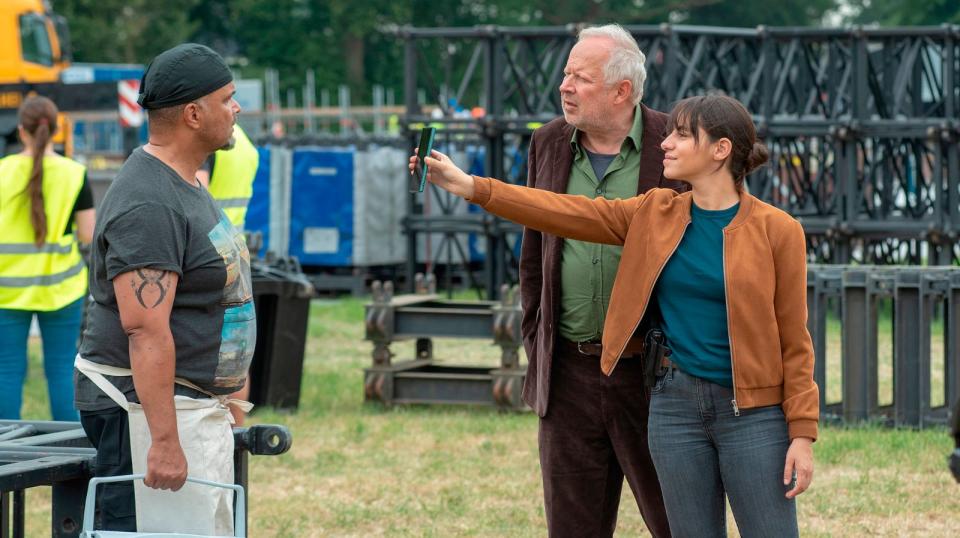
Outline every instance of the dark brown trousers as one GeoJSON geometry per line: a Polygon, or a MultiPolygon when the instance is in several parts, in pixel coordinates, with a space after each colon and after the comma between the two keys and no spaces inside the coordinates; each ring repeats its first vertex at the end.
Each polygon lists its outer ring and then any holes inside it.
{"type": "Polygon", "coordinates": [[[611,537],[615,530],[624,476],[631,487],[641,514],[650,532],[656,537],[670,537],[660,486],[647,446],[648,393],[644,390],[640,360],[636,358],[621,359],[611,376],[607,377],[601,372],[599,358],[581,354],[558,340],[552,364],[550,400],[547,414],[539,422],[539,444],[548,530],[551,537],[611,537]]]}

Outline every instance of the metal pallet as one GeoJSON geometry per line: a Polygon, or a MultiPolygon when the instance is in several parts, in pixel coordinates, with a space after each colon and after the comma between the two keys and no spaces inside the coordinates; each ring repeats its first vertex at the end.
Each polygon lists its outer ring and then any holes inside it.
{"type": "Polygon", "coordinates": [[[365,369],[364,385],[365,399],[390,405],[413,404],[462,404],[488,406],[512,410],[524,410],[521,393],[525,370],[519,365],[520,329],[521,313],[515,291],[503,286],[501,301],[456,301],[442,299],[434,293],[432,280],[418,275],[416,280],[422,293],[394,296],[392,283],[373,282],[373,302],[366,305],[365,321],[366,339],[374,343],[372,367],[365,369]],[[468,338],[489,339],[500,348],[500,367],[443,364],[433,356],[433,338],[468,338]],[[415,357],[409,360],[394,362],[390,347],[395,341],[415,339],[415,357]]]}
{"type": "Polygon", "coordinates": [[[873,421],[895,426],[920,427],[945,424],[949,416],[948,404],[960,398],[960,268],[925,267],[833,266],[811,265],[808,270],[808,328],[813,339],[816,362],[814,376],[821,390],[821,416],[828,420],[850,423],[873,421]],[[882,301],[892,304],[893,403],[881,406],[879,396],[879,359],[878,338],[881,320],[879,312],[882,301]],[[842,398],[841,402],[826,403],[827,382],[826,363],[828,311],[840,304],[842,398]],[[944,404],[931,406],[932,378],[931,334],[937,312],[941,312],[944,334],[944,404]]]}

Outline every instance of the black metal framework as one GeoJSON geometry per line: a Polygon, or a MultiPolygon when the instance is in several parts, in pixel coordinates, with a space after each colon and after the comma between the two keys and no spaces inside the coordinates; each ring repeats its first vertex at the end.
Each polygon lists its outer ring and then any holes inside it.
{"type": "Polygon", "coordinates": [[[372,286],[372,302],[365,306],[365,338],[373,342],[372,365],[364,371],[364,400],[381,402],[389,406],[401,404],[459,404],[496,407],[503,410],[521,410],[526,408],[520,397],[525,370],[519,363],[520,333],[520,311],[517,290],[503,286],[500,301],[462,301],[442,300],[435,293],[435,283],[432,278],[418,274],[414,280],[419,293],[394,296],[392,282],[375,281],[372,286]],[[445,363],[433,354],[433,339],[447,337],[490,339],[501,348],[499,365],[460,365],[445,363]],[[393,361],[395,354],[390,347],[395,341],[415,340],[415,356],[410,360],[393,361]]]}
{"type": "MultiPolygon", "coordinates": [[[[758,27],[754,29],[660,25],[627,27],[646,54],[647,78],[644,103],[664,111],[680,98],[718,90],[740,99],[753,114],[760,133],[771,149],[771,163],[748,178],[751,191],[801,219],[809,236],[810,252],[818,262],[907,263],[950,264],[960,259],[957,239],[960,228],[960,145],[960,26],[870,29],[859,27],[840,29],[758,27]]],[[[558,91],[564,65],[580,26],[559,27],[405,28],[398,32],[406,47],[405,75],[406,125],[410,130],[427,123],[442,124],[444,136],[479,143],[486,147],[486,174],[520,184],[526,179],[525,150],[532,129],[560,114],[558,91]],[[452,97],[457,103],[484,106],[486,115],[477,119],[453,117],[452,97]],[[446,112],[443,119],[423,115],[422,104],[434,104],[446,112]],[[417,101],[420,90],[425,92],[427,103],[417,101]]],[[[517,233],[489,218],[481,227],[489,242],[483,280],[488,297],[493,297],[500,283],[515,281],[515,264],[510,258],[517,233]]],[[[477,232],[477,223],[437,225],[446,215],[420,215],[419,205],[412,203],[413,215],[406,229],[410,235],[410,275],[416,268],[418,234],[477,232]]],[[[444,193],[426,194],[444,200],[444,193]]],[[[459,260],[469,267],[469,256],[459,260]]]]}
{"type": "Polygon", "coordinates": [[[949,416],[949,405],[960,396],[960,273],[957,268],[811,265],[808,272],[807,300],[809,313],[808,324],[816,358],[814,378],[821,390],[820,406],[821,418],[849,423],[873,421],[896,426],[919,427],[945,424],[949,416]],[[836,315],[841,337],[840,368],[841,399],[837,402],[828,401],[829,384],[827,350],[829,335],[827,318],[830,313],[836,315]],[[890,374],[892,387],[891,402],[882,402],[880,392],[881,354],[893,357],[890,374]],[[937,358],[933,339],[942,337],[941,355],[937,358]],[[891,312],[888,319],[881,312],[881,303],[891,312]],[[936,393],[943,395],[943,402],[934,402],[936,393]],[[934,375],[934,363],[939,363],[941,370],[934,375]],[[888,332],[882,342],[879,335],[888,332]],[[881,351],[881,345],[891,346],[881,351]]]}
{"type": "MultiPolygon", "coordinates": [[[[891,426],[916,428],[943,425],[950,419],[948,404],[960,398],[960,267],[941,267],[837,265],[811,264],[807,274],[807,323],[815,357],[813,377],[820,389],[820,413],[822,420],[850,424],[869,421],[891,426]],[[838,361],[829,359],[828,346],[839,339],[838,361]]],[[[496,406],[502,409],[525,410],[520,394],[524,371],[519,362],[521,312],[514,291],[504,285],[502,302],[439,300],[431,283],[417,275],[418,294],[394,296],[392,283],[374,282],[372,301],[365,306],[365,338],[373,342],[372,367],[365,369],[364,386],[366,400],[395,404],[463,404],[496,406]],[[501,350],[499,367],[446,365],[433,356],[432,337],[492,338],[501,350]],[[415,340],[415,358],[395,362],[391,345],[401,340],[415,340]]]]}
{"type": "MultiPolygon", "coordinates": [[[[0,536],[18,538],[25,537],[25,489],[40,486],[52,487],[51,536],[57,538],[75,538],[80,535],[88,482],[93,475],[96,453],[78,422],[0,420],[0,536]]],[[[268,424],[234,429],[234,468],[235,482],[247,489],[249,455],[281,455],[292,447],[292,435],[285,426],[268,424]]]]}

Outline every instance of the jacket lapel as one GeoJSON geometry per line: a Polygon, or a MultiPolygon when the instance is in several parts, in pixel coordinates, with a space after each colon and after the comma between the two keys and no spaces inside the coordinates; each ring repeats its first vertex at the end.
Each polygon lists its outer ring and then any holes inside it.
{"type": "MultiPolygon", "coordinates": [[[[549,189],[558,193],[566,193],[568,188],[570,171],[573,163],[573,154],[570,142],[574,129],[572,125],[564,124],[560,132],[560,136],[553,141],[553,154],[550,164],[546,167],[550,175],[549,189]]],[[[562,247],[564,239],[550,234],[543,234],[546,254],[545,260],[549,260],[553,297],[553,311],[550,315],[552,321],[558,319],[559,315],[561,295],[560,291],[562,247]]]]}
{"type": "Polygon", "coordinates": [[[552,160],[550,169],[551,183],[551,191],[559,193],[566,193],[569,183],[569,176],[573,161],[573,153],[571,147],[570,140],[573,135],[574,127],[566,123],[561,130],[561,136],[554,141],[555,146],[553,153],[556,158],[552,160]]]}
{"type": "Polygon", "coordinates": [[[642,194],[648,190],[659,186],[663,170],[663,163],[664,153],[660,145],[664,139],[665,121],[659,115],[650,113],[649,108],[641,103],[640,109],[643,116],[642,126],[643,132],[638,187],[638,194],[642,194]]]}

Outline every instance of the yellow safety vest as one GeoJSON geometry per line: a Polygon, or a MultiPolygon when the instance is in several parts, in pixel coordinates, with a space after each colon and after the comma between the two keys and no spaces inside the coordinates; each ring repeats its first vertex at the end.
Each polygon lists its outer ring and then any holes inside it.
{"type": "Polygon", "coordinates": [[[43,159],[43,186],[44,208],[47,220],[45,244],[37,248],[34,242],[34,230],[30,218],[31,202],[26,190],[32,166],[32,157],[14,154],[0,160],[0,257],[0,308],[21,310],[50,311],[59,309],[83,297],[87,289],[87,270],[73,233],[64,233],[83,183],[86,170],[83,165],[64,157],[48,156],[43,159]]]}
{"type": "Polygon", "coordinates": [[[213,172],[209,181],[210,193],[224,211],[231,223],[238,229],[243,229],[248,204],[253,192],[253,183],[259,163],[259,154],[256,148],[239,126],[234,127],[235,146],[229,150],[220,150],[215,153],[213,172]]]}

